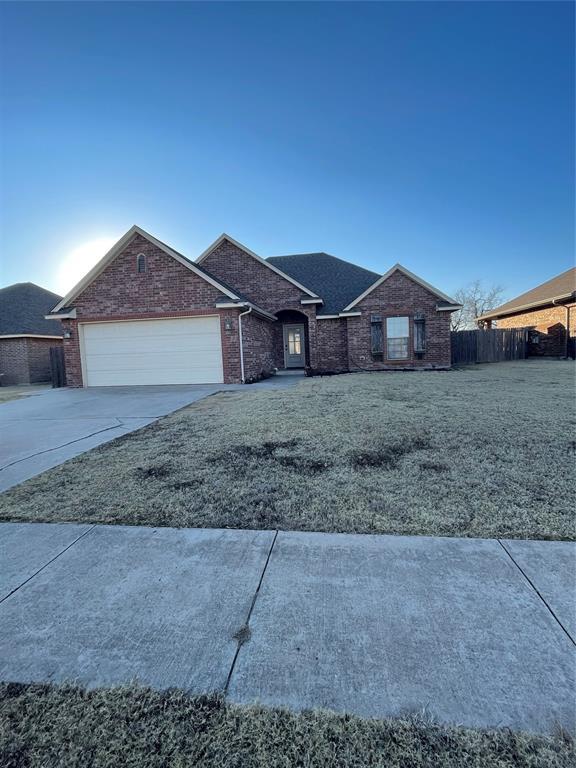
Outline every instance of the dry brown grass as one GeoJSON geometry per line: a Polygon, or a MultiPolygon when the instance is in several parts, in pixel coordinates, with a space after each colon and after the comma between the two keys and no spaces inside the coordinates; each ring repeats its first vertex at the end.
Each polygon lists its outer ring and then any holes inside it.
{"type": "Polygon", "coordinates": [[[574,761],[573,741],[559,732],[554,738],[501,730],[478,730],[438,725],[417,717],[372,720],[324,712],[291,713],[285,710],[230,706],[218,697],[190,698],[178,691],[154,692],[144,688],[122,688],[87,691],[65,686],[0,684],[0,764],[5,768],[108,768],[115,767],[154,768],[434,768],[568,768],[574,761]]]}
{"type": "Polygon", "coordinates": [[[31,395],[37,394],[43,390],[51,388],[49,384],[41,384],[37,385],[32,385],[10,386],[0,387],[0,404],[31,395]]]}
{"type": "Polygon", "coordinates": [[[289,390],[235,391],[216,395],[172,415],[144,429],[104,445],[19,486],[0,497],[0,517],[5,520],[70,521],[156,525],[255,528],[461,536],[574,539],[575,440],[574,363],[566,361],[522,361],[431,373],[359,374],[308,380],[289,390]]]}

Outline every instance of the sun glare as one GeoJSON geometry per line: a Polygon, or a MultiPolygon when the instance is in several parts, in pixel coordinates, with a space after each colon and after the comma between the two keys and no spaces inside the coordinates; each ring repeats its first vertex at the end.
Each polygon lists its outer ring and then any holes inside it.
{"type": "Polygon", "coordinates": [[[58,267],[56,281],[56,290],[63,296],[72,289],[84,276],[110,249],[115,244],[115,239],[102,237],[89,241],[82,244],[70,252],[63,258],[58,267]]]}

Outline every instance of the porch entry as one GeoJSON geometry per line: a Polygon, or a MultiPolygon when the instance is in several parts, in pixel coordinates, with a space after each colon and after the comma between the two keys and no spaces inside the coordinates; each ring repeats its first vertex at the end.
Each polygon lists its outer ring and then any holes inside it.
{"type": "Polygon", "coordinates": [[[305,368],[305,345],[304,324],[284,324],[283,329],[284,353],[285,368],[305,368]]]}

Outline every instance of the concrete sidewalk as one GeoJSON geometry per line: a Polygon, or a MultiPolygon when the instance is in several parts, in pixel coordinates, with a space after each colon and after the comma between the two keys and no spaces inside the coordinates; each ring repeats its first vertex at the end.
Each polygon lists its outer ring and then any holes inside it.
{"type": "Polygon", "coordinates": [[[160,688],[178,686],[193,692],[224,691],[232,702],[253,702],[297,708],[324,707],[373,717],[424,709],[440,720],[474,726],[501,726],[547,732],[557,724],[575,730],[576,625],[573,598],[576,545],[569,543],[226,530],[7,523],[0,525],[0,679],[11,681],[78,681],[91,687],[135,680],[160,688]]]}
{"type": "Polygon", "coordinates": [[[278,376],[250,385],[206,385],[111,387],[79,389],[66,388],[41,390],[25,398],[0,404],[0,492],[16,485],[95,447],[143,427],[172,412],[218,392],[240,390],[247,392],[288,387],[297,384],[302,377],[278,376]]]}

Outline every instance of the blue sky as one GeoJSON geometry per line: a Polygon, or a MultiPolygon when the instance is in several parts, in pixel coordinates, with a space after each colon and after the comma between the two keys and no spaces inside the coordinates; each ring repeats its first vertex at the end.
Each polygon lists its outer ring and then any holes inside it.
{"type": "Polygon", "coordinates": [[[560,2],[250,3],[46,3],[0,3],[2,35],[1,237],[1,284],[30,280],[62,292],[90,266],[96,252],[137,223],[193,259],[224,230],[263,256],[323,250],[383,273],[397,260],[448,293],[475,278],[502,283],[510,297],[570,267],[574,261],[574,5],[560,2]]]}

